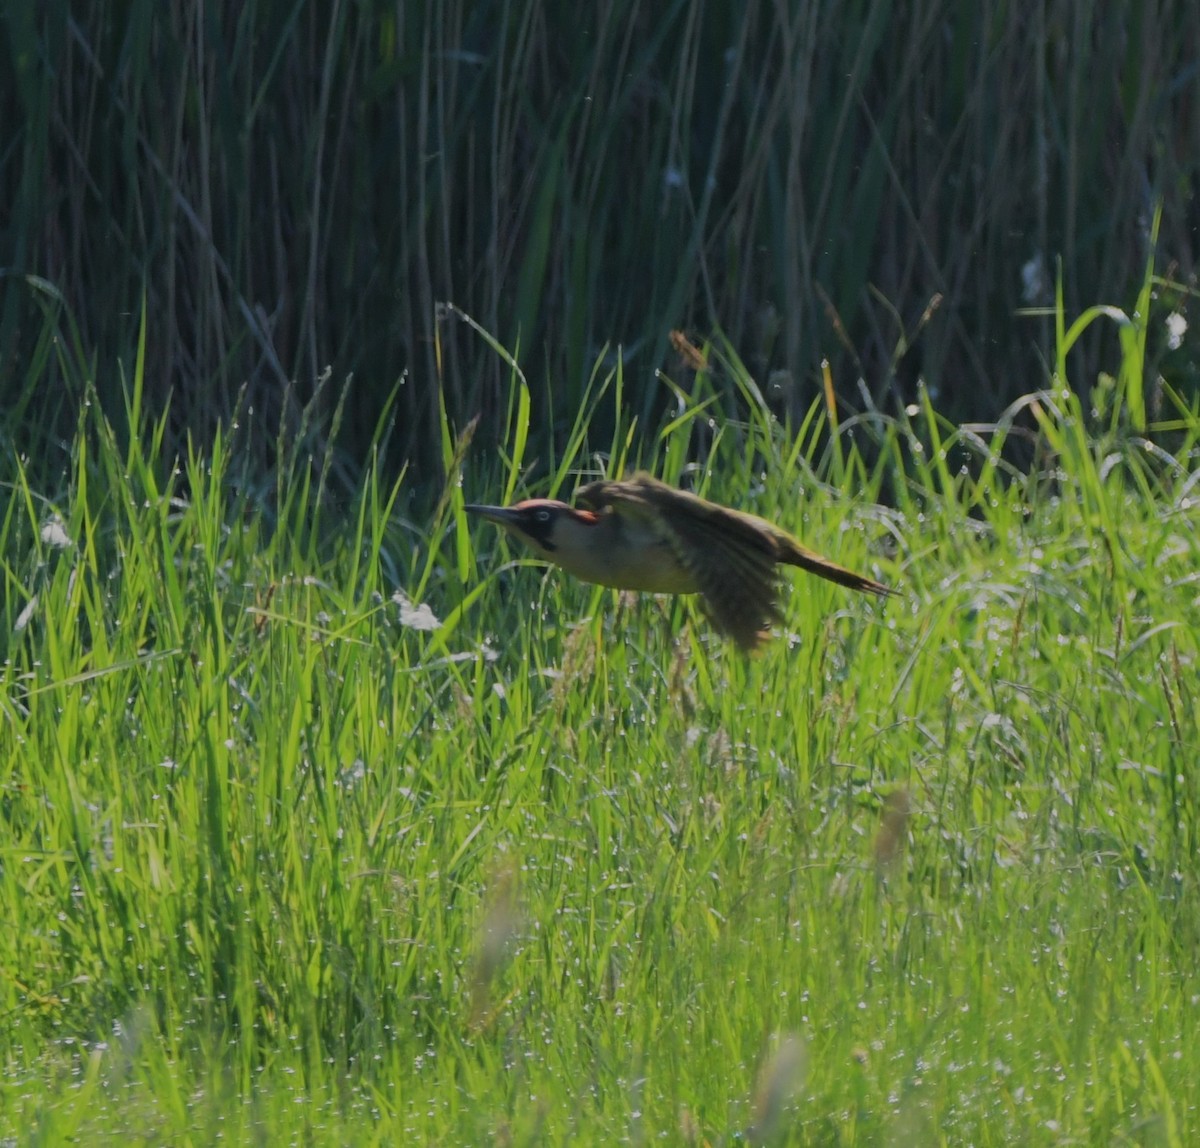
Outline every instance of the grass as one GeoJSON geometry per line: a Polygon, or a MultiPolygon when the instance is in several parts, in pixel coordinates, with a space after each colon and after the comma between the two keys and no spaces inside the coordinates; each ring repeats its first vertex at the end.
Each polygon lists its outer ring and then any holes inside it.
{"type": "Polygon", "coordinates": [[[730,348],[720,346],[659,428],[628,422],[620,370],[596,377],[564,450],[534,489],[566,488],[602,454],[645,465],[784,522],[817,548],[903,588],[885,608],[802,578],[787,598],[788,633],[745,661],[678,603],[624,599],[542,573],[484,526],[469,532],[460,505],[526,490],[528,394],[514,365],[510,431],[498,462],[442,422],[446,493],[432,510],[405,479],[389,485],[375,466],[344,496],[331,461],[280,440],[276,497],[268,502],[238,468],[237,433],[172,468],[141,408],[142,369],[129,381],[131,434],[118,436],[92,404],[81,416],[67,476],[54,493],[19,457],[6,455],[0,533],[4,586],[0,707],[0,878],[10,923],[0,936],[0,1130],[15,1143],[376,1143],[1187,1144],[1195,1138],[1200,1085],[1197,719],[1197,411],[1182,406],[1146,436],[1115,415],[1093,428],[1064,377],[1018,406],[1038,419],[1043,453],[1030,475],[1006,472],[1003,447],[1020,410],[986,432],[954,430],[929,407],[840,421],[822,401],[787,432],[771,419],[730,348]],[[600,410],[615,428],[611,443],[588,442],[588,412],[600,410]],[[738,418],[711,418],[716,395],[739,394],[738,418]]]}

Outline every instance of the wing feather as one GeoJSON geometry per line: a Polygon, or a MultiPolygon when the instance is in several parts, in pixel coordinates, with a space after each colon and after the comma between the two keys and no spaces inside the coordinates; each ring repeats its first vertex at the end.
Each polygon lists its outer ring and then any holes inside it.
{"type": "Polygon", "coordinates": [[[609,504],[637,505],[652,514],[680,563],[693,576],[702,596],[704,608],[716,628],[747,650],[755,649],[767,635],[767,626],[780,620],[778,601],[780,581],[777,570],[777,550],[773,537],[745,517],[690,493],[672,488],[641,472],[624,482],[595,484],[585,490],[588,499],[609,504]]]}
{"type": "Polygon", "coordinates": [[[743,649],[753,650],[765,639],[768,625],[780,620],[778,605],[779,581],[774,560],[761,550],[746,548],[704,519],[682,514],[676,516],[671,529],[679,536],[676,551],[688,565],[701,591],[705,610],[717,629],[731,638],[743,649]]]}

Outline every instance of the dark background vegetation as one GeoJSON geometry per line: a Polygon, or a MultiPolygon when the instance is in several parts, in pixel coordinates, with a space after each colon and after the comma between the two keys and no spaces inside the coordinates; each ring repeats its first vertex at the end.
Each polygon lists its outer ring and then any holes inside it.
{"type": "MultiPolygon", "coordinates": [[[[1192,1],[821,0],[738,3],[386,2],[49,2],[0,8],[0,394],[6,432],[54,455],[92,381],[104,405],[119,411],[145,305],[147,404],[202,440],[232,411],[242,388],[261,428],[277,428],[290,381],[302,402],[328,367],[335,386],[353,376],[342,441],[350,458],[364,446],[397,383],[393,451],[429,468],[437,457],[439,380],[454,419],[504,412],[509,368],[462,322],[440,323],[441,369],[434,350],[438,301],[452,301],[518,354],[533,387],[539,434],[568,422],[604,348],[624,350],[628,402],[648,414],[668,396],[655,371],[679,372],[668,332],[724,332],[781,410],[802,408],[816,392],[822,359],[849,405],[863,401],[858,379],[883,403],[908,337],[922,335],[898,373],[903,398],[921,373],[952,418],[985,419],[1046,380],[1053,323],[1018,311],[1051,303],[1060,259],[1068,313],[1098,301],[1129,305],[1145,273],[1153,207],[1164,209],[1156,269],[1174,284],[1159,305],[1185,309],[1195,280],[1200,214],[1200,7],[1192,1]]],[[[1084,379],[1104,365],[1104,334],[1083,340],[1084,379]]],[[[1159,369],[1187,375],[1187,348],[1159,369]]]]}

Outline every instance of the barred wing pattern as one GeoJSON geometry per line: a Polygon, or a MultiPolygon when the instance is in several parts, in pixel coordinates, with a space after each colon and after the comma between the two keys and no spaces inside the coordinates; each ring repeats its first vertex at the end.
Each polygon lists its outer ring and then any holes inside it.
{"type": "Polygon", "coordinates": [[[754,650],[768,635],[767,626],[780,620],[778,601],[780,581],[777,569],[778,548],[772,535],[761,528],[768,525],[666,485],[647,475],[637,474],[623,482],[593,482],[576,493],[578,500],[595,509],[611,508],[611,512],[653,522],[679,563],[693,576],[702,596],[704,609],[716,628],[746,650],[754,650]]]}

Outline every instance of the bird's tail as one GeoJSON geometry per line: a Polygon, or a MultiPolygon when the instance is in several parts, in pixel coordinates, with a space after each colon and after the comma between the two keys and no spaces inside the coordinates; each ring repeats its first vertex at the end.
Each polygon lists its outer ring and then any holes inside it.
{"type": "Polygon", "coordinates": [[[796,566],[830,581],[857,591],[875,594],[881,597],[895,596],[898,592],[883,584],[864,575],[856,573],[801,545],[792,538],[781,541],[778,558],[780,562],[796,566]]]}

